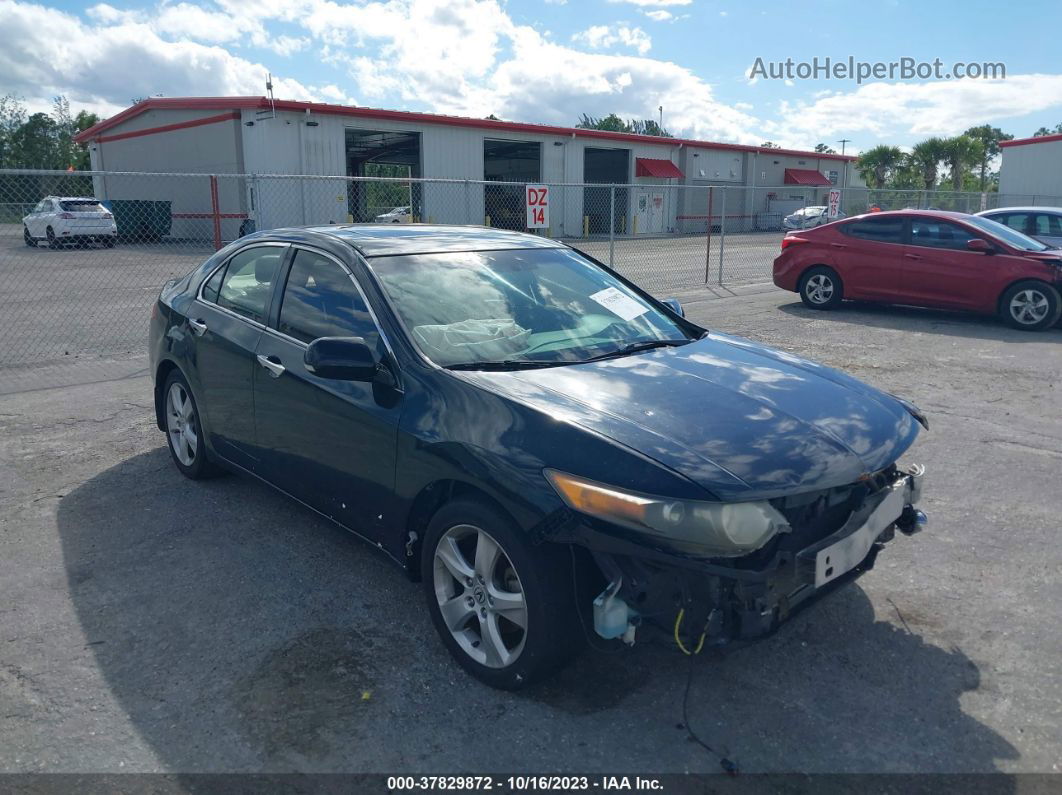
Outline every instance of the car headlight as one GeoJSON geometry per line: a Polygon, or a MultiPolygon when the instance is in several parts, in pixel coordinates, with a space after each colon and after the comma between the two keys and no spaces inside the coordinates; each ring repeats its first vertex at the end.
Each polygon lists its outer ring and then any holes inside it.
{"type": "Polygon", "coordinates": [[[760,548],[777,534],[790,531],[789,522],[767,501],[722,503],[699,501],[677,500],[627,491],[548,468],[544,473],[561,498],[573,510],[626,527],[655,540],[690,553],[712,557],[733,557],[747,554],[760,548]]]}

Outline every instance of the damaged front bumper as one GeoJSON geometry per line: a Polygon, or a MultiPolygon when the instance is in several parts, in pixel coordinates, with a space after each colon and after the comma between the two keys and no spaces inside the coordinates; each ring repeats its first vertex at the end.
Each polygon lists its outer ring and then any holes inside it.
{"type": "Polygon", "coordinates": [[[752,640],[769,634],[792,615],[826,593],[872,569],[880,549],[893,538],[897,529],[908,536],[921,530],[927,518],[918,508],[924,479],[924,467],[914,465],[903,471],[894,468],[886,475],[879,474],[860,502],[834,531],[813,529],[783,539],[772,548],[738,559],[696,559],[657,549],[653,550],[587,526],[583,528],[580,541],[588,548],[610,585],[594,604],[595,630],[604,637],[633,641],[634,632],[644,616],[674,621],[674,634],[681,647],[680,632],[718,646],[737,640],[752,640]]]}

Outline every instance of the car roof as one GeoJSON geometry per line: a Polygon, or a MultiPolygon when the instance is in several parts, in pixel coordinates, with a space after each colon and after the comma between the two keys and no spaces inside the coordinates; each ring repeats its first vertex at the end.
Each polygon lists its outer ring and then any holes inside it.
{"type": "Polygon", "coordinates": [[[43,199],[51,199],[61,201],[91,201],[100,202],[101,200],[95,197],[79,196],[47,196],[43,199]]]}
{"type": "Polygon", "coordinates": [[[907,209],[872,212],[846,218],[845,220],[850,221],[865,218],[875,218],[895,216],[923,216],[938,217],[942,219],[951,219],[961,221],[970,217],[971,214],[962,212],[954,211],[919,209],[907,208],[907,209]]]}
{"type": "Polygon", "coordinates": [[[267,238],[277,236],[283,239],[289,239],[302,233],[304,237],[326,235],[350,245],[366,257],[447,252],[519,249],[566,248],[564,244],[546,237],[488,227],[424,224],[346,224],[342,225],[311,226],[294,229],[274,230],[260,235],[267,238]]]}
{"type": "Polygon", "coordinates": [[[978,212],[977,215],[986,215],[1003,212],[1041,212],[1062,215],[1062,207],[1036,206],[1010,206],[1006,207],[1000,207],[978,212]]]}

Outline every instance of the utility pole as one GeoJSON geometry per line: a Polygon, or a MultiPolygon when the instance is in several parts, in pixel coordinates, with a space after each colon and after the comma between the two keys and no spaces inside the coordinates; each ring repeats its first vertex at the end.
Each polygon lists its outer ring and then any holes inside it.
{"type": "Polygon", "coordinates": [[[661,134],[663,133],[662,118],[663,108],[661,104],[658,108],[659,114],[659,133],[661,134]]]}
{"type": "MultiPolygon", "coordinates": [[[[848,169],[848,161],[842,161],[843,174],[842,185],[842,189],[845,189],[847,185],[848,169]]],[[[850,139],[840,139],[838,142],[842,147],[841,155],[844,156],[846,144],[852,140],[850,139]]]]}

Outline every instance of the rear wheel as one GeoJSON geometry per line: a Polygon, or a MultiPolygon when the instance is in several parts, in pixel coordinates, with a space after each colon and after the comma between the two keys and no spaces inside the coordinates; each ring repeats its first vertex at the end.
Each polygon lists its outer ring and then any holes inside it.
{"type": "Polygon", "coordinates": [[[191,479],[201,479],[217,475],[219,470],[208,457],[196,402],[184,377],[175,369],[166,380],[163,390],[163,410],[169,449],[174,462],[182,474],[191,479]]]}
{"type": "Polygon", "coordinates": [[[24,226],[24,241],[27,246],[36,248],[37,244],[36,239],[29,233],[28,227],[24,226]]]}
{"type": "Polygon", "coordinates": [[[838,274],[833,269],[826,266],[817,266],[808,270],[801,278],[799,285],[799,291],[801,299],[806,306],[818,310],[833,309],[843,301],[843,284],[838,274]]]}
{"type": "Polygon", "coordinates": [[[58,248],[59,244],[55,234],[53,228],[49,226],[46,230],[46,236],[49,248],[54,249],[58,248]]]}
{"type": "Polygon", "coordinates": [[[1002,296],[1000,302],[1000,313],[1004,321],[1015,328],[1033,331],[1046,329],[1054,325],[1062,314],[1062,301],[1057,290],[1044,282],[1029,280],[1012,285],[1002,296]]]}
{"type": "Polygon", "coordinates": [[[532,544],[507,516],[483,502],[461,499],[439,509],[426,533],[422,571],[426,596],[433,623],[448,650],[467,671],[490,686],[508,690],[519,689],[558,670],[581,646],[571,572],[571,557],[564,547],[552,544],[532,544]]]}

